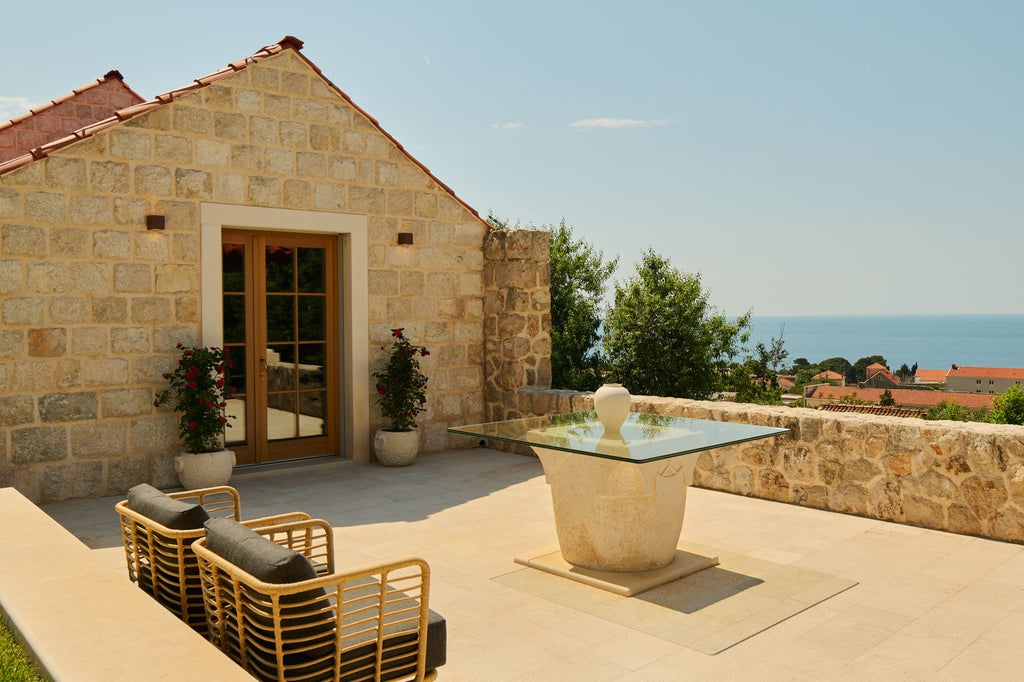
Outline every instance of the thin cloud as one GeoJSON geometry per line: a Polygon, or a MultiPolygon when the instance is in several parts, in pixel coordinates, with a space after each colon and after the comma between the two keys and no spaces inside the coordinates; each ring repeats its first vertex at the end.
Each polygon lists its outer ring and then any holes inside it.
{"type": "Polygon", "coordinates": [[[626,128],[649,127],[669,124],[667,120],[644,120],[624,118],[589,118],[571,122],[568,127],[584,129],[589,128],[626,128]]]}
{"type": "Polygon", "coordinates": [[[524,127],[524,124],[520,122],[507,122],[503,123],[493,123],[489,126],[493,129],[515,129],[524,127]]]}
{"type": "Polygon", "coordinates": [[[26,113],[36,105],[26,98],[20,97],[0,96],[0,122],[4,122],[8,120],[26,113]]]}

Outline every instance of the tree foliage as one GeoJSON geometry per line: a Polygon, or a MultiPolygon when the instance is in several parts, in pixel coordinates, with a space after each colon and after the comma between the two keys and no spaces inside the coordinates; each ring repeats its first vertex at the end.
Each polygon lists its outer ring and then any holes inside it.
{"type": "Polygon", "coordinates": [[[701,287],[699,276],[681,273],[663,257],[647,249],[634,276],[624,283],[615,285],[614,302],[605,319],[605,348],[609,357],[611,376],[635,394],[697,398],[708,398],[725,387],[730,363],[748,337],[749,313],[731,323],[708,303],[708,295],[701,287]]]}
{"type": "Polygon", "coordinates": [[[556,388],[586,391],[596,390],[602,383],[602,368],[605,361],[600,349],[600,331],[603,302],[607,281],[617,266],[618,258],[606,262],[602,253],[584,240],[573,239],[573,230],[563,219],[559,226],[551,228],[550,265],[552,386],[556,388]]]}
{"type": "Polygon", "coordinates": [[[839,356],[826,359],[817,364],[817,368],[819,372],[826,371],[826,370],[833,371],[842,375],[845,377],[852,367],[851,363],[843,357],[837,357],[839,356]]]}
{"type": "Polygon", "coordinates": [[[783,336],[780,332],[779,337],[773,337],[767,346],[759,341],[756,345],[754,355],[748,357],[744,363],[734,366],[732,374],[732,388],[736,393],[736,402],[773,405],[782,403],[782,389],[778,384],[778,376],[783,363],[788,354],[784,344],[783,336]]]}
{"type": "Polygon", "coordinates": [[[953,401],[949,401],[943,400],[936,406],[929,409],[926,418],[930,420],[971,421],[988,421],[988,411],[984,408],[969,408],[953,401]]]}
{"type": "Polygon", "coordinates": [[[994,423],[1024,425],[1024,394],[1019,383],[1015,383],[1001,395],[993,396],[993,408],[989,414],[989,421],[994,423]]]}

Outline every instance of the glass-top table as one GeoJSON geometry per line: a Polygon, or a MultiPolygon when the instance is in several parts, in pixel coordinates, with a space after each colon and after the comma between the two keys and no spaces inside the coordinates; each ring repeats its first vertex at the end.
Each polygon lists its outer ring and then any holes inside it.
{"type": "Polygon", "coordinates": [[[700,452],[786,434],[789,429],[631,412],[617,431],[607,431],[592,411],[450,427],[449,432],[490,440],[509,442],[532,447],[542,463],[551,490],[559,549],[517,558],[516,562],[629,596],[719,563],[716,557],[701,556],[678,549],[685,509],[686,493],[700,452]]]}
{"type": "Polygon", "coordinates": [[[641,463],[666,459],[783,434],[789,429],[633,412],[629,413],[618,433],[606,433],[595,412],[591,411],[450,427],[448,431],[459,434],[628,462],[641,463]]]}

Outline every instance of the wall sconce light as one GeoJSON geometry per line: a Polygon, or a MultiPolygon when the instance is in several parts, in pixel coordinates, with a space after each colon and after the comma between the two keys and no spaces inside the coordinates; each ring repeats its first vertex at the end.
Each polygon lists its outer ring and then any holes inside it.
{"type": "Polygon", "coordinates": [[[398,232],[398,242],[396,242],[400,245],[412,245],[414,242],[413,237],[413,233],[409,232],[398,232]]]}
{"type": "Polygon", "coordinates": [[[150,231],[161,231],[165,229],[165,216],[161,215],[146,215],[146,228],[150,231]]]}

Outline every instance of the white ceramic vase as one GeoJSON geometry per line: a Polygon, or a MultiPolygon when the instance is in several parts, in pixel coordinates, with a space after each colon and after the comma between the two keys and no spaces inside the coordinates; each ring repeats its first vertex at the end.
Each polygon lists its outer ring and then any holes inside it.
{"type": "Polygon", "coordinates": [[[375,455],[379,463],[384,466],[394,467],[411,465],[417,456],[419,445],[419,434],[417,430],[401,431],[391,431],[382,429],[375,432],[373,442],[375,455]]]}
{"type": "Polygon", "coordinates": [[[230,479],[236,460],[234,451],[223,449],[218,451],[205,453],[197,453],[185,452],[175,457],[175,469],[184,488],[190,490],[226,485],[230,479]]]}
{"type": "Polygon", "coordinates": [[[594,394],[594,407],[598,417],[606,432],[617,433],[624,422],[630,410],[631,397],[627,389],[620,384],[613,383],[601,386],[594,394]]]}

